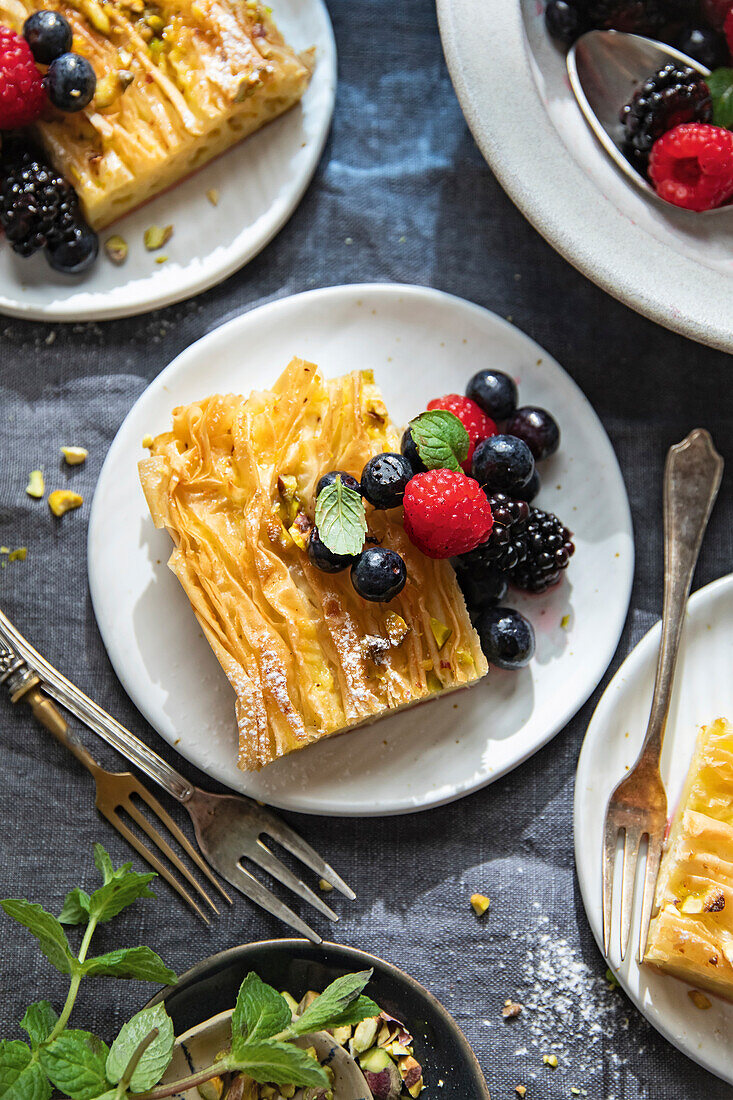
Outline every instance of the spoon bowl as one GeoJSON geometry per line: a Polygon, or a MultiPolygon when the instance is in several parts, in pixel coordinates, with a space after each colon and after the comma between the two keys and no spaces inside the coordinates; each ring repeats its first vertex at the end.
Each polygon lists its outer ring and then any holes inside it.
{"type": "MultiPolygon", "coordinates": [[[[620,119],[621,109],[631,98],[635,90],[654,73],[671,61],[689,66],[707,79],[711,71],[675,48],[642,36],[614,31],[593,30],[579,37],[567,53],[567,69],[571,88],[583,115],[601,145],[617,166],[638,189],[669,210],[669,204],[658,196],[653,188],[637,171],[624,155],[623,148],[624,129],[620,119]]],[[[724,212],[730,215],[731,205],[701,212],[706,215],[724,212]]],[[[700,212],[687,211],[698,218],[700,212]]],[[[685,210],[675,206],[674,210],[685,210]]]]}

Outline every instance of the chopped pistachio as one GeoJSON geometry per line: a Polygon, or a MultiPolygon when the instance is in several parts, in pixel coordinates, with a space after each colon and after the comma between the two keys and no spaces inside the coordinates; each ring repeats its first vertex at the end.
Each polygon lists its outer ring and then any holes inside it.
{"type": "Polygon", "coordinates": [[[154,225],[146,229],[144,235],[144,246],[149,251],[154,251],[163,247],[170,239],[173,233],[173,225],[169,225],[165,227],[161,227],[154,225]]]}
{"type": "Polygon", "coordinates": [[[8,562],[21,561],[25,561],[27,556],[27,547],[19,547],[9,552],[8,557],[8,562]]]}
{"type": "Polygon", "coordinates": [[[688,914],[698,914],[702,912],[704,907],[703,899],[690,895],[683,900],[680,907],[681,912],[688,914]]]}
{"type": "Polygon", "coordinates": [[[566,614],[562,617],[560,625],[563,630],[567,630],[570,623],[570,614],[566,614]]]}
{"type": "Polygon", "coordinates": [[[11,552],[9,548],[9,547],[4,546],[0,546],[0,555],[7,554],[11,552]]]}
{"type": "Polygon", "coordinates": [[[385,629],[391,645],[394,647],[400,646],[409,633],[411,629],[402,617],[393,612],[389,612],[385,618],[385,629]]]}
{"type": "Polygon", "coordinates": [[[142,443],[142,448],[151,448],[154,442],[153,436],[149,433],[143,436],[142,443]]]}
{"type": "Polygon", "coordinates": [[[693,989],[688,991],[688,996],[697,1009],[704,1010],[710,1009],[712,1006],[711,1002],[708,997],[698,990],[693,989]]]}
{"type": "Polygon", "coordinates": [[[363,1053],[373,1047],[377,1034],[379,1022],[379,1017],[370,1017],[359,1022],[355,1027],[350,1046],[351,1055],[363,1053]]]}
{"type": "Polygon", "coordinates": [[[168,261],[168,256],[166,255],[161,255],[161,256],[155,258],[155,263],[160,265],[168,261]]]}
{"type": "Polygon", "coordinates": [[[88,456],[88,452],[85,448],[77,446],[62,446],[61,451],[67,464],[72,466],[83,464],[88,456]]]}
{"type": "Polygon", "coordinates": [[[302,551],[307,551],[307,543],[303,534],[294,523],[288,530],[288,533],[297,547],[302,551]]]}
{"type": "Polygon", "coordinates": [[[150,28],[157,34],[163,30],[165,26],[165,21],[159,14],[152,14],[146,17],[145,21],[150,28]]]}
{"type": "Polygon", "coordinates": [[[26,487],[26,493],[33,498],[40,499],[44,496],[45,488],[44,476],[41,470],[34,470],[30,472],[28,484],[26,487]]]}
{"type": "Polygon", "coordinates": [[[451,628],[441,621],[431,616],[430,621],[431,630],[437,646],[440,651],[443,648],[451,636],[453,632],[451,628]]]}
{"type": "Polygon", "coordinates": [[[473,666],[475,663],[472,654],[467,650],[463,648],[458,648],[455,653],[456,660],[462,665],[473,666]]]}
{"type": "Polygon", "coordinates": [[[520,1084],[515,1087],[515,1091],[518,1096],[523,1099],[526,1095],[526,1085],[520,1084]]]}
{"type": "Polygon", "coordinates": [[[443,686],[441,681],[437,674],[432,669],[427,671],[426,678],[427,685],[430,692],[438,692],[442,690],[443,686]]]}
{"type": "Polygon", "coordinates": [[[612,988],[620,988],[620,984],[616,975],[609,967],[605,973],[606,980],[612,988]]]}
{"type": "Polygon", "coordinates": [[[219,194],[218,190],[214,188],[211,188],[206,191],[206,196],[208,200],[213,206],[217,206],[219,201],[219,194]]]}
{"type": "Polygon", "coordinates": [[[507,999],[502,1009],[502,1017],[506,1019],[516,1018],[523,1012],[523,1006],[519,1003],[507,999]]]}
{"type": "Polygon", "coordinates": [[[202,1100],[220,1100],[223,1090],[223,1083],[222,1078],[217,1076],[209,1080],[198,1085],[197,1090],[202,1100]]]}
{"type": "Polygon", "coordinates": [[[334,888],[332,884],[322,877],[319,881],[319,889],[323,892],[331,892],[334,888]]]}
{"type": "Polygon", "coordinates": [[[484,914],[488,911],[490,904],[490,899],[484,895],[478,894],[473,894],[470,899],[470,903],[478,917],[484,914]]]}
{"type": "Polygon", "coordinates": [[[554,1069],[558,1067],[558,1060],[557,1055],[553,1054],[544,1054],[542,1059],[544,1064],[554,1069]]]}
{"type": "Polygon", "coordinates": [[[126,90],[134,80],[134,74],[128,70],[121,69],[108,72],[98,83],[95,91],[94,102],[97,109],[102,110],[112,105],[126,90]]]}
{"type": "Polygon", "coordinates": [[[48,502],[50,508],[54,515],[60,517],[69,511],[80,507],[83,503],[83,497],[75,492],[68,490],[55,490],[49,495],[48,502]]]}

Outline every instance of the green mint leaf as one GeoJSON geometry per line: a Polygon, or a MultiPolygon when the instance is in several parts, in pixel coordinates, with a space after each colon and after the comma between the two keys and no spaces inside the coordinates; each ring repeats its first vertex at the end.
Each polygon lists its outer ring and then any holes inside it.
{"type": "Polygon", "coordinates": [[[728,129],[733,128],[733,69],[724,67],[714,70],[706,81],[711,94],[713,109],[713,125],[728,129]]]}
{"type": "Polygon", "coordinates": [[[428,469],[446,468],[457,472],[461,470],[461,463],[467,459],[470,442],[468,433],[458,417],[446,410],[430,410],[421,414],[410,422],[409,427],[421,460],[428,469]]]}
{"type": "Polygon", "coordinates": [[[333,483],[323,488],[318,495],[315,511],[315,521],[321,541],[335,554],[346,555],[356,555],[361,552],[367,527],[364,501],[360,494],[343,483],[339,476],[333,483]]]}
{"type": "MultiPolygon", "coordinates": [[[[333,1020],[343,1014],[358,998],[362,990],[371,978],[372,970],[342,976],[329,985],[306,1009],[300,1017],[292,1022],[291,1027],[295,1033],[301,1035],[329,1028],[333,1020]]],[[[378,1014],[378,1008],[376,1013],[372,1011],[370,1015],[378,1014]]]]}
{"type": "Polygon", "coordinates": [[[122,875],[117,875],[107,883],[92,893],[89,899],[89,912],[100,924],[108,921],[139,898],[155,898],[155,894],[148,888],[148,883],[156,877],[155,872],[143,873],[127,871],[122,875]]]}
{"type": "Polygon", "coordinates": [[[140,1092],[151,1088],[160,1081],[171,1060],[174,1043],[173,1024],[162,1003],[138,1012],[122,1027],[109,1052],[106,1063],[106,1074],[109,1081],[116,1084],[120,1081],[139,1045],[154,1028],[158,1028],[158,1035],[147,1048],[141,1058],[130,1080],[130,1091],[140,1092]]]}
{"type": "Polygon", "coordinates": [[[268,1038],[281,1032],[290,1025],[292,1017],[291,1011],[285,999],[274,989],[265,983],[254,973],[250,972],[245,978],[240,988],[232,1019],[232,1034],[253,1043],[268,1038]]]}
{"type": "Polygon", "coordinates": [[[88,958],[82,966],[82,973],[87,976],[109,976],[128,979],[133,978],[167,985],[175,983],[177,979],[175,972],[168,968],[153,950],[145,946],[116,949],[105,954],[88,958]]]}
{"type": "MultiPolygon", "coordinates": [[[[93,848],[95,865],[102,876],[105,885],[115,877],[115,871],[110,857],[101,844],[96,843],[93,848]]],[[[129,869],[132,866],[129,862],[119,870],[129,869]]]]}
{"type": "Polygon", "coordinates": [[[259,1083],[271,1083],[302,1087],[329,1088],[328,1076],[316,1060],[303,1050],[288,1043],[269,1041],[251,1044],[240,1040],[235,1040],[231,1049],[239,1069],[259,1083]]]}
{"type": "Polygon", "coordinates": [[[62,910],[58,918],[60,923],[69,925],[86,924],[89,920],[89,895],[83,890],[77,887],[70,891],[66,896],[62,910]]]}
{"type": "Polygon", "coordinates": [[[50,1044],[42,1048],[39,1055],[41,1065],[54,1086],[73,1100],[93,1100],[109,1089],[105,1068],[109,1050],[104,1042],[89,1032],[78,1030],[65,1030],[50,1044]]]}
{"type": "Polygon", "coordinates": [[[0,1044],[0,1097],[4,1100],[50,1100],[52,1088],[41,1066],[35,1061],[28,1045],[20,1040],[2,1040],[0,1044]]]}
{"type": "Polygon", "coordinates": [[[40,948],[48,960],[62,973],[69,973],[76,960],[70,949],[64,930],[58,920],[39,905],[23,899],[4,899],[0,904],[8,916],[27,928],[38,939],[40,948]]]}
{"type": "Polygon", "coordinates": [[[354,1025],[366,1019],[380,1015],[380,1007],[367,996],[358,996],[344,1011],[331,1018],[328,1029],[350,1025],[354,1025]]]}
{"type": "Polygon", "coordinates": [[[47,1039],[54,1027],[58,1019],[57,1014],[48,1001],[43,1000],[32,1004],[28,1007],[20,1023],[20,1027],[27,1032],[34,1048],[47,1039]]]}

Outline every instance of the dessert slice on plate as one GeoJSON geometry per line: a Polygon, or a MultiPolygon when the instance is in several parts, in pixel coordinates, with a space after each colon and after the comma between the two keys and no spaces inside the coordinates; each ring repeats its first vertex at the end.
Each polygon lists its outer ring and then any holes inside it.
{"type": "Polygon", "coordinates": [[[176,183],[298,102],[306,88],[313,68],[310,57],[297,55],[283,40],[265,5],[256,0],[63,0],[40,4],[34,0],[0,0],[0,20],[20,32],[26,18],[42,6],[61,12],[73,30],[73,51],[90,61],[97,79],[95,96],[83,109],[66,114],[51,108],[34,127],[53,164],[76,189],[86,220],[98,230],[176,183]]]}
{"type": "Polygon", "coordinates": [[[657,883],[654,915],[651,922],[645,957],[646,962],[687,981],[733,1000],[733,728],[722,718],[702,728],[681,800],[672,824],[657,883]]]}
{"type": "Polygon", "coordinates": [[[311,564],[306,549],[313,520],[313,500],[317,482],[326,471],[342,470],[358,477],[367,460],[381,452],[399,450],[399,437],[370,372],[356,372],[326,381],[313,364],[295,358],[272,388],[246,397],[216,395],[173,411],[173,430],[158,436],[150,446],[151,456],[140,463],[140,479],[156,526],[167,528],[176,544],[169,565],[182,583],[204,632],[236,692],[240,768],[257,769],[286,754],[444,692],[472,684],[487,673],[487,665],[450,563],[421,555],[405,535],[401,509],[368,510],[368,538],[397,551],[407,564],[407,584],[389,603],[370,603],[357,594],[347,571],[326,574],[311,564]]]}

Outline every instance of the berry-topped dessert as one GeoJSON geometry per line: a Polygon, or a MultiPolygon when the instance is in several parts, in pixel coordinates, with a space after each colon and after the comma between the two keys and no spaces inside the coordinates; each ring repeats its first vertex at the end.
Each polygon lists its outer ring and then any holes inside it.
{"type": "Polygon", "coordinates": [[[713,71],[707,76],[691,65],[675,61],[650,74],[620,109],[624,155],[663,200],[681,208],[701,212],[733,202],[733,58],[733,0],[708,0],[687,4],[670,0],[547,0],[544,19],[552,36],[567,46],[584,32],[595,29],[624,31],[653,37],[676,48],[700,66],[713,71]]]}
{"type": "Polygon", "coordinates": [[[5,228],[24,219],[24,210],[32,206],[34,219],[17,250],[24,256],[43,246],[53,267],[76,274],[93,261],[98,248],[92,234],[185,177],[298,102],[311,76],[312,58],[299,56],[283,41],[266,6],[256,0],[56,0],[41,8],[32,0],[0,0],[0,130],[3,136],[1,220],[5,228]],[[52,178],[54,190],[68,192],[59,205],[73,206],[76,234],[69,242],[68,210],[49,214],[49,190],[44,174],[52,178]],[[19,192],[9,179],[23,153],[32,159],[19,192]],[[13,155],[4,155],[8,134],[12,134],[13,155]],[[32,200],[33,188],[38,192],[39,215],[32,200]]]}

